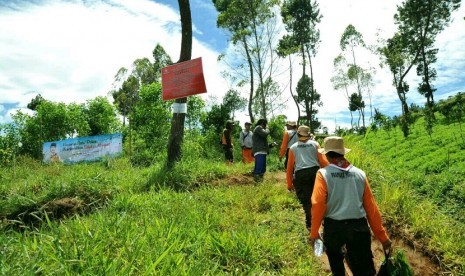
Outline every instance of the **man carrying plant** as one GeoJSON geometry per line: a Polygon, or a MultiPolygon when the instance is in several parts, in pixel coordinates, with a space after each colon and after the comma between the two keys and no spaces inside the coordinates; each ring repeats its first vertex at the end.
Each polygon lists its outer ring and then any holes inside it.
{"type": "Polygon", "coordinates": [[[343,138],[335,136],[325,138],[325,148],[319,149],[320,153],[325,154],[330,164],[326,167],[319,170],[316,177],[314,190],[311,198],[312,209],[311,243],[314,247],[315,240],[319,238],[319,229],[323,221],[324,229],[323,234],[326,251],[333,275],[345,275],[343,247],[345,246],[347,261],[353,275],[375,275],[376,271],[373,260],[373,255],[371,249],[371,240],[370,227],[376,237],[381,243],[385,251],[391,249],[391,242],[382,224],[382,219],[377,205],[372,194],[365,172],[349,163],[344,156],[351,150],[345,148],[343,138]]]}
{"type": "Polygon", "coordinates": [[[324,156],[317,151],[320,147],[319,143],[310,139],[310,128],[307,126],[300,126],[296,132],[299,140],[291,146],[289,150],[289,154],[286,177],[288,190],[294,189],[304,211],[306,220],[306,226],[310,231],[311,219],[311,197],[314,185],[316,174],[319,168],[327,166],[328,162],[324,156]]]}

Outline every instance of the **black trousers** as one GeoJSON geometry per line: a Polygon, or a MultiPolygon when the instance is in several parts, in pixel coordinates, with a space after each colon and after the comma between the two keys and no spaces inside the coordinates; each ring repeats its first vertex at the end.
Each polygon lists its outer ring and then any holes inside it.
{"type": "Polygon", "coordinates": [[[231,162],[233,162],[234,161],[233,156],[233,149],[230,147],[225,146],[227,145],[223,145],[223,147],[225,154],[225,160],[231,162]]]}
{"type": "Polygon", "coordinates": [[[318,165],[314,167],[308,168],[296,171],[294,174],[294,178],[293,185],[297,196],[301,204],[305,214],[306,227],[310,230],[311,224],[311,198],[314,186],[316,175],[319,168],[318,165]]]}
{"type": "Polygon", "coordinates": [[[324,218],[324,243],[333,276],[345,276],[344,260],[344,256],[354,276],[371,276],[376,274],[376,271],[373,260],[373,255],[371,249],[371,234],[366,218],[345,220],[335,220],[328,218],[324,218]],[[345,254],[342,248],[345,246],[345,254]]]}

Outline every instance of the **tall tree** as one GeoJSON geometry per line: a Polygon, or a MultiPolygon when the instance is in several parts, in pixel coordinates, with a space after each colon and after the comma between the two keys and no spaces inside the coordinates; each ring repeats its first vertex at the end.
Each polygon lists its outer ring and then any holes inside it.
{"type": "Polygon", "coordinates": [[[289,54],[300,53],[302,60],[302,80],[310,85],[309,89],[302,89],[302,85],[297,97],[302,100],[307,99],[303,104],[304,109],[306,114],[305,118],[308,125],[313,125],[313,119],[316,116],[317,110],[314,104],[320,105],[322,104],[318,99],[317,101],[309,100],[310,98],[315,99],[321,97],[314,88],[313,67],[312,59],[316,54],[317,48],[320,41],[320,33],[316,26],[321,20],[322,16],[320,12],[318,3],[314,0],[288,0],[283,2],[281,9],[281,16],[288,32],[280,41],[280,47],[288,51],[280,51],[289,54]],[[306,82],[306,69],[307,59],[308,61],[310,76],[310,82],[306,82]],[[308,93],[304,96],[302,93],[308,93]]]}
{"type": "Polygon", "coordinates": [[[385,45],[378,49],[381,55],[382,62],[388,65],[393,77],[393,85],[395,86],[398,97],[401,102],[402,109],[401,126],[404,137],[408,137],[409,133],[410,114],[406,95],[409,90],[409,86],[405,80],[408,73],[416,62],[420,51],[413,50],[407,45],[411,43],[410,36],[404,36],[400,33],[396,33],[393,37],[387,40],[385,45]]]}
{"type": "Polygon", "coordinates": [[[348,77],[346,69],[347,67],[347,62],[344,56],[342,55],[338,55],[333,61],[334,72],[334,76],[330,78],[334,89],[336,90],[340,90],[342,89],[345,93],[346,100],[347,100],[350,113],[351,117],[351,127],[353,127],[353,111],[351,107],[350,101],[349,90],[350,81],[348,77]]]}
{"type": "MultiPolygon", "coordinates": [[[[175,162],[180,161],[182,156],[181,147],[184,135],[184,126],[186,113],[174,113],[171,122],[171,129],[168,144],[168,152],[167,165],[171,169],[175,162]]],[[[192,51],[192,21],[189,0],[178,0],[179,7],[180,11],[181,21],[182,35],[180,56],[178,63],[190,60],[192,51]]],[[[174,100],[176,104],[187,104],[187,98],[185,97],[174,100]]]]}
{"type": "Polygon", "coordinates": [[[417,63],[417,75],[421,77],[421,81],[418,86],[418,92],[426,98],[425,120],[428,133],[432,133],[432,124],[435,120],[433,111],[435,87],[432,83],[436,78],[437,74],[433,66],[437,59],[436,55],[439,49],[433,47],[437,36],[449,23],[452,12],[459,8],[461,0],[406,0],[403,5],[398,7],[398,11],[395,17],[395,22],[398,26],[400,33],[410,36],[412,41],[408,46],[412,48],[412,51],[419,51],[417,63]]]}
{"type": "MultiPolygon", "coordinates": [[[[360,47],[365,47],[365,42],[364,42],[362,34],[356,30],[356,28],[351,24],[349,24],[342,35],[340,41],[340,47],[343,52],[348,52],[352,59],[352,63],[349,63],[348,73],[347,74],[350,81],[355,83],[356,85],[358,95],[363,103],[363,95],[362,91],[361,78],[363,70],[357,63],[356,54],[356,49],[360,47]]],[[[362,118],[363,128],[365,128],[365,121],[364,110],[362,106],[359,106],[362,118]]]]}
{"type": "Polygon", "coordinates": [[[240,83],[246,82],[250,83],[249,100],[248,110],[251,121],[254,121],[254,111],[253,104],[256,103],[261,105],[259,116],[265,118],[270,112],[268,99],[270,90],[266,90],[267,86],[265,85],[266,79],[271,77],[275,73],[276,69],[273,65],[277,58],[275,55],[277,31],[276,16],[274,12],[273,7],[277,4],[277,0],[212,0],[219,13],[217,21],[218,27],[228,30],[231,35],[231,40],[242,57],[242,60],[235,59],[233,66],[237,68],[244,66],[240,63],[245,60],[249,75],[240,80],[240,83]],[[256,94],[255,87],[261,88],[260,94],[256,94]]]}
{"type": "Polygon", "coordinates": [[[225,95],[223,99],[223,104],[226,108],[230,110],[232,114],[231,118],[234,120],[234,115],[235,111],[242,110],[247,106],[247,99],[244,98],[240,96],[239,92],[233,89],[230,89],[225,95]]]}
{"type": "Polygon", "coordinates": [[[297,99],[300,104],[306,109],[305,123],[311,128],[312,132],[319,128],[321,124],[316,117],[318,111],[316,107],[322,105],[320,98],[320,94],[314,89],[312,83],[312,79],[308,75],[304,75],[299,81],[297,87],[297,99]]]}

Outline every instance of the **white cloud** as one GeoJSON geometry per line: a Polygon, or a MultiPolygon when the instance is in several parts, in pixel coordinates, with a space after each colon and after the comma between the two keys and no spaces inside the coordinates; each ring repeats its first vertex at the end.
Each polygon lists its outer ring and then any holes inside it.
{"type": "MultiPolygon", "coordinates": [[[[143,0],[131,1],[95,1],[86,3],[62,1],[45,1],[42,5],[24,4],[18,9],[10,9],[0,5],[0,72],[0,103],[17,103],[19,108],[25,107],[37,93],[41,93],[44,98],[68,103],[73,102],[81,102],[99,96],[106,96],[111,89],[114,77],[120,67],[129,68],[135,59],[145,57],[152,58],[152,51],[158,42],[162,45],[175,62],[179,58],[181,37],[180,30],[179,13],[165,5],[143,0]]],[[[222,82],[217,80],[216,60],[218,53],[194,38],[192,57],[202,56],[206,72],[207,88],[214,93],[221,90],[222,82]]],[[[7,116],[0,122],[7,120],[7,116]]]]}
{"type": "MultiPolygon", "coordinates": [[[[0,94],[0,105],[6,109],[0,112],[0,124],[9,119],[12,105],[23,109],[38,92],[45,98],[65,102],[81,102],[99,96],[105,96],[112,87],[114,76],[120,67],[129,68],[136,58],[151,57],[156,43],[160,43],[175,62],[179,58],[181,37],[180,32],[179,12],[174,8],[149,0],[114,0],[66,1],[44,0],[39,4],[35,1],[0,2],[0,94]]],[[[385,38],[390,37],[396,28],[392,20],[398,6],[403,0],[383,1],[352,0],[348,1],[319,1],[323,18],[319,27],[322,41],[313,65],[316,89],[322,96],[323,105],[317,117],[332,131],[336,125],[346,127],[350,122],[346,99],[342,91],[334,91],[330,80],[333,75],[333,59],[340,53],[339,40],[348,24],[353,24],[362,35],[366,43],[371,45],[376,43],[378,31],[385,38]]],[[[463,16],[465,9],[463,5],[454,15],[454,22],[437,38],[438,61],[435,67],[438,71],[436,100],[464,90],[463,68],[465,68],[465,23],[463,16]]],[[[214,19],[208,17],[194,23],[193,29],[194,33],[192,58],[202,57],[208,93],[202,95],[203,99],[215,95],[221,96],[229,89],[228,84],[220,75],[227,65],[217,62],[218,50],[212,48],[219,38],[206,34],[199,24],[213,26],[214,19]]],[[[364,52],[358,56],[360,62],[375,67],[374,80],[376,84],[372,89],[373,102],[381,112],[400,114],[400,106],[388,68],[378,68],[378,57],[364,52]]],[[[191,5],[193,15],[199,16],[202,9],[208,11],[208,15],[215,14],[212,2],[208,0],[192,0],[191,5]]],[[[417,78],[413,69],[408,77],[411,90],[408,94],[409,102],[423,104],[424,98],[416,92],[417,78]]],[[[295,106],[292,99],[288,99],[288,107],[283,113],[294,120],[295,106]]],[[[278,77],[283,86],[284,93],[289,94],[287,72],[278,77]]],[[[295,63],[293,86],[294,91],[300,73],[297,59],[295,63]]],[[[236,115],[242,121],[248,120],[244,112],[236,115]]],[[[288,66],[286,59],[283,68],[288,66]]],[[[367,118],[370,113],[367,106],[367,118]]]]}

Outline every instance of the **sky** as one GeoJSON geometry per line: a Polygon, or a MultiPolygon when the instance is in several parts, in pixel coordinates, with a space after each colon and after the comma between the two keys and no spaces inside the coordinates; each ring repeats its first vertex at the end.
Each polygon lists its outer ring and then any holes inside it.
{"type": "MultiPolygon", "coordinates": [[[[179,59],[181,38],[178,5],[177,0],[66,0],[17,0],[10,1],[0,0],[0,124],[11,122],[11,115],[20,110],[28,112],[26,105],[39,93],[46,99],[66,103],[81,103],[99,96],[107,96],[111,100],[108,92],[115,88],[114,78],[120,67],[130,68],[136,58],[152,57],[152,51],[157,43],[161,43],[174,62],[179,59]]],[[[330,79],[333,75],[333,59],[340,53],[339,42],[341,35],[348,24],[353,24],[362,35],[366,43],[372,45],[376,43],[378,33],[385,38],[391,37],[395,29],[393,17],[401,0],[383,1],[357,0],[320,0],[320,11],[323,17],[319,27],[321,34],[321,43],[313,63],[315,85],[322,98],[323,104],[317,116],[332,132],[336,126],[347,127],[351,124],[344,93],[333,89],[330,79]]],[[[221,77],[221,72],[227,69],[226,64],[217,61],[218,55],[233,51],[226,32],[216,27],[217,12],[210,0],[190,0],[193,23],[193,37],[192,58],[202,57],[207,93],[201,96],[209,102],[214,97],[220,100],[226,91],[232,88],[230,82],[221,77]]],[[[440,100],[465,90],[465,6],[454,13],[452,24],[438,37],[436,45],[439,49],[438,60],[435,66],[438,71],[438,77],[434,84],[437,89],[434,100],[440,100]]],[[[368,53],[360,53],[359,60],[367,66],[372,66],[375,85],[372,90],[373,105],[386,115],[401,115],[400,103],[392,83],[391,75],[387,69],[378,67],[379,59],[368,53]]],[[[412,89],[408,94],[409,102],[424,105],[424,97],[415,92],[418,81],[413,70],[407,79],[412,89]]],[[[281,112],[291,120],[296,120],[295,104],[289,99],[288,107],[281,112]]],[[[249,120],[244,110],[235,114],[236,118],[242,122],[249,120]]]]}

